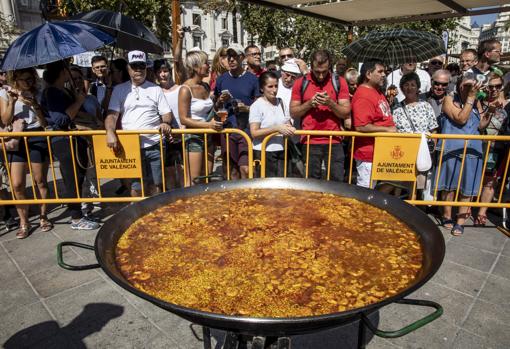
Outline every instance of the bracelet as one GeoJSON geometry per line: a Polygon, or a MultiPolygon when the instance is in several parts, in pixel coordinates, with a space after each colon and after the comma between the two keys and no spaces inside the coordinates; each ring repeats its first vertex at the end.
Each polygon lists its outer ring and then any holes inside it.
{"type": "Polygon", "coordinates": [[[472,101],[466,100],[465,104],[470,104],[468,105],[474,106],[474,101],[472,101]]]}

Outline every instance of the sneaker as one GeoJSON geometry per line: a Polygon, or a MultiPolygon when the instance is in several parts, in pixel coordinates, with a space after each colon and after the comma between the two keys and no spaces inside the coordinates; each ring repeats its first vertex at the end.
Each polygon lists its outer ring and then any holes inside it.
{"type": "Polygon", "coordinates": [[[83,217],[90,221],[98,223],[101,223],[101,218],[100,218],[96,216],[91,212],[85,212],[87,213],[83,213],[83,217]]]}
{"type": "Polygon", "coordinates": [[[71,221],[71,229],[76,230],[94,230],[99,228],[101,226],[96,222],[94,222],[90,220],[85,217],[82,217],[79,221],[75,222],[71,221]]]}
{"type": "Polygon", "coordinates": [[[8,218],[4,221],[5,226],[8,231],[14,230],[14,229],[18,228],[19,224],[12,216],[8,218]]]}

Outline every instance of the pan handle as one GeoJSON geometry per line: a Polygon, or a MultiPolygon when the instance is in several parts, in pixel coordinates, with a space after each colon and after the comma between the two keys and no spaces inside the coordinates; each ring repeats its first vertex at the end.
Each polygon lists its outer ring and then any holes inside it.
{"type": "Polygon", "coordinates": [[[405,299],[395,301],[394,303],[415,305],[435,308],[436,310],[432,313],[421,319],[401,329],[393,331],[383,331],[375,328],[365,314],[362,314],[361,318],[364,325],[366,325],[371,332],[380,337],[387,338],[397,338],[405,335],[410,333],[435,320],[443,314],[443,310],[442,306],[437,303],[430,301],[425,300],[405,299]]]}
{"type": "Polygon", "coordinates": [[[71,246],[90,250],[94,250],[94,246],[89,245],[76,242],[66,241],[57,244],[57,262],[60,267],[68,270],[75,271],[94,269],[101,266],[98,264],[82,265],[78,266],[70,265],[64,262],[63,257],[63,246],[71,246]]]}

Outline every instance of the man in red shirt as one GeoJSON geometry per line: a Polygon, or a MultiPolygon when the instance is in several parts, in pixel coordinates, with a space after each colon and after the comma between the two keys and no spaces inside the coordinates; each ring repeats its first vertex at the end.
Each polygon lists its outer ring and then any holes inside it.
{"type": "MultiPolygon", "coordinates": [[[[348,87],[345,79],[332,73],[332,58],[329,52],[325,50],[318,50],[311,55],[311,72],[297,80],[293,87],[290,108],[290,114],[294,120],[300,120],[302,130],[338,131],[342,130],[343,121],[349,119],[351,110],[348,87]],[[305,87],[303,92],[303,84],[305,87]]],[[[309,155],[309,173],[311,178],[322,179],[322,162],[328,167],[329,149],[329,136],[315,136],[310,138],[309,155]]],[[[344,175],[344,152],[340,137],[334,137],[332,141],[330,171],[330,179],[336,181],[343,181],[344,175]]],[[[308,138],[304,135],[301,139],[301,143],[306,144],[308,138]]]]}
{"type": "MultiPolygon", "coordinates": [[[[382,93],[386,78],[385,67],[383,63],[378,61],[371,61],[363,64],[360,73],[360,79],[362,82],[357,89],[352,99],[352,116],[354,129],[359,132],[396,132],[396,128],[392,116],[390,107],[383,92],[382,93]]],[[[374,146],[374,137],[356,137],[354,147],[354,158],[356,161],[357,170],[358,174],[357,179],[357,185],[365,187],[370,187],[370,183],[374,146]]]]}
{"type": "Polygon", "coordinates": [[[245,48],[246,61],[247,65],[246,70],[252,73],[258,78],[263,73],[268,70],[262,68],[261,63],[261,50],[255,45],[250,45],[245,48]]]}

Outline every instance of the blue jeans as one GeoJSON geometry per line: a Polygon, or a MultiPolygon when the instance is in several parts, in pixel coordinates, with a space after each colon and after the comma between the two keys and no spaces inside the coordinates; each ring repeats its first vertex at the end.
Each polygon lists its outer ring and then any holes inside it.
{"type": "MultiPolygon", "coordinates": [[[[152,184],[157,186],[162,184],[162,175],[161,156],[159,143],[152,146],[145,148],[141,149],[142,171],[143,179],[145,185],[150,185],[152,184]]],[[[137,191],[141,191],[141,184],[140,179],[136,179],[132,181],[131,189],[137,191]]]]}

